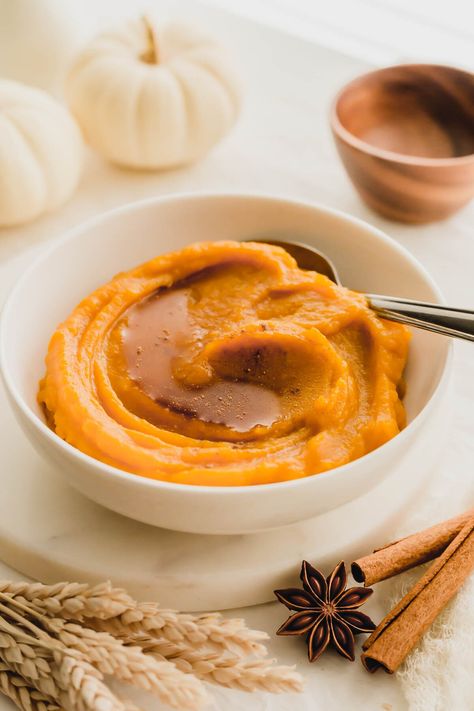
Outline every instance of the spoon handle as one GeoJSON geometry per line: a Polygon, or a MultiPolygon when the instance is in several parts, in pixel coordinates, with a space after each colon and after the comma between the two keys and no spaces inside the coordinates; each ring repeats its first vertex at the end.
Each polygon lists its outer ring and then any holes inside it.
{"type": "Polygon", "coordinates": [[[448,336],[474,341],[474,311],[456,308],[452,308],[440,305],[399,298],[368,294],[367,297],[370,307],[381,317],[448,336]]]}

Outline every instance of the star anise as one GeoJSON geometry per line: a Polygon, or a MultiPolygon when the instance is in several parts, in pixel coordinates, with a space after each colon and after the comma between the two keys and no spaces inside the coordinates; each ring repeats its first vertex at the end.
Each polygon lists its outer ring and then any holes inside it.
{"type": "Polygon", "coordinates": [[[371,588],[355,587],[346,589],[347,579],[344,562],[340,562],[326,579],[322,573],[303,560],[300,576],[304,589],[292,588],[273,591],[279,601],[295,613],[286,620],[277,631],[277,635],[306,635],[309,661],[313,662],[321,656],[330,643],[340,655],[352,661],[354,660],[354,635],[371,632],[376,626],[369,617],[357,610],[373,592],[371,588]]]}

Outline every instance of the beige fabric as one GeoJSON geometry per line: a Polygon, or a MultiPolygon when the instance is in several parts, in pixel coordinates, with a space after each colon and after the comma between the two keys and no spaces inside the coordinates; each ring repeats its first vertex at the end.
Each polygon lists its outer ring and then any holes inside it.
{"type": "MultiPolygon", "coordinates": [[[[407,702],[409,711],[472,711],[474,707],[474,573],[434,622],[396,674],[407,702]]],[[[461,511],[474,503],[474,485],[466,473],[460,475],[454,488],[451,478],[444,476],[442,481],[436,482],[435,495],[428,498],[421,510],[407,521],[401,533],[416,530],[437,520],[442,520],[453,511],[461,511]]],[[[392,605],[401,598],[430,564],[403,574],[389,583],[389,594],[392,605]]]]}

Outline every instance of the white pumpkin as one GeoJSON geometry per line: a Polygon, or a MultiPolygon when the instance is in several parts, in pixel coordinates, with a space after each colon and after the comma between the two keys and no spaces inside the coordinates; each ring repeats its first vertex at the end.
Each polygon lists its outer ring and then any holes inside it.
{"type": "Polygon", "coordinates": [[[55,209],[68,199],[78,183],[82,166],[83,143],[79,128],[65,108],[43,91],[8,80],[0,80],[0,226],[14,225],[29,221],[48,211],[55,209]]]}
{"type": "Polygon", "coordinates": [[[121,28],[98,36],[77,59],[66,81],[67,100],[89,143],[110,161],[129,167],[155,169],[180,165],[194,161],[202,156],[229,131],[237,118],[240,102],[239,83],[224,48],[192,26],[176,23],[159,28],[148,19],[130,21],[121,28]]]}

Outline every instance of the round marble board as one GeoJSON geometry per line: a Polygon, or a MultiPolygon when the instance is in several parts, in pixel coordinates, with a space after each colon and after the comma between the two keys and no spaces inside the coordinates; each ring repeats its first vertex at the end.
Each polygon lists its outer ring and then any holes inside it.
{"type": "Polygon", "coordinates": [[[70,487],[33,449],[15,421],[2,385],[0,389],[0,446],[2,493],[0,499],[0,559],[27,576],[49,583],[61,580],[96,582],[109,579],[140,599],[158,599],[163,606],[192,611],[241,607],[273,600],[273,589],[295,584],[301,560],[306,558],[323,569],[332,566],[344,556],[347,562],[390,538],[397,520],[423,484],[423,478],[414,477],[411,468],[400,471],[368,494],[338,509],[304,522],[280,529],[252,535],[216,536],[186,534],[151,527],[113,513],[87,499],[70,487]]]}

